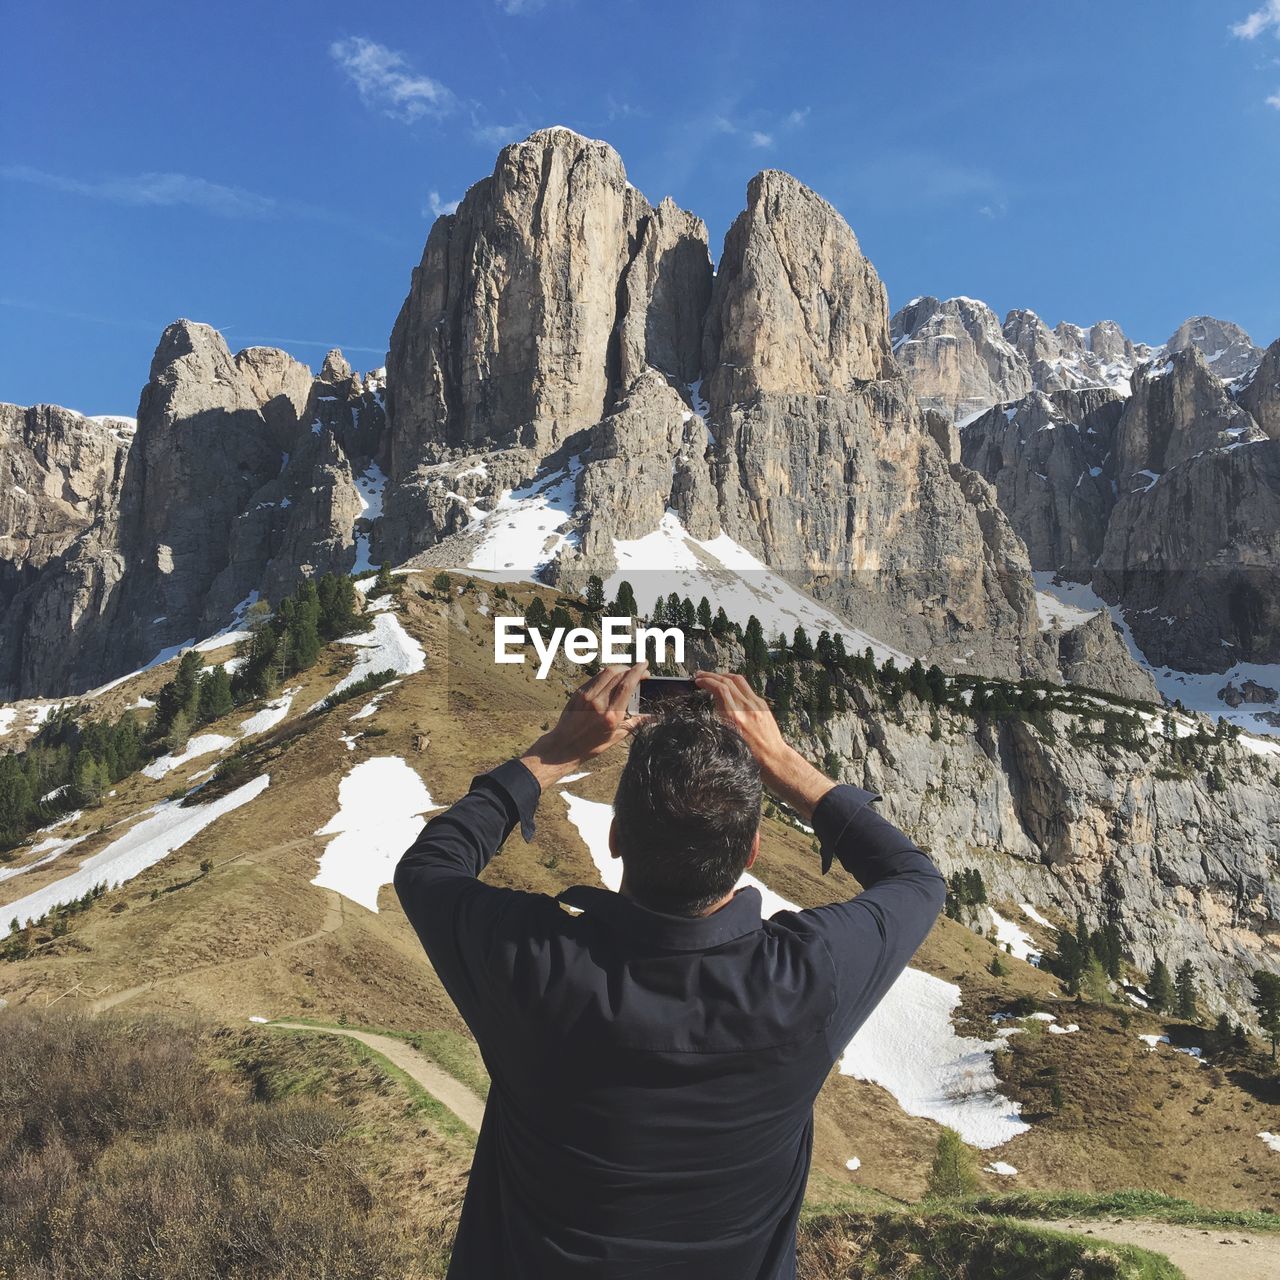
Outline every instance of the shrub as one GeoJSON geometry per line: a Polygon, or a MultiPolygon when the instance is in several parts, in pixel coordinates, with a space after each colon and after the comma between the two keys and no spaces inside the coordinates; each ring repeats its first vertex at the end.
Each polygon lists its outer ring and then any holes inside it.
{"type": "Polygon", "coordinates": [[[975,1194],[980,1184],[975,1156],[956,1131],[944,1126],[939,1136],[934,1159],[927,1180],[927,1191],[932,1198],[953,1199],[975,1194]]]}

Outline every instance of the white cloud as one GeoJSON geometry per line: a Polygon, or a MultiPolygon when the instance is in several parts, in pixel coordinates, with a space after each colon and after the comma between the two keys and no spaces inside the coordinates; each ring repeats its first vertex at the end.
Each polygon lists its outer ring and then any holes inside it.
{"type": "Polygon", "coordinates": [[[1278,92],[1266,98],[1266,104],[1280,111],[1280,91],[1276,91],[1278,92]]]}
{"type": "Polygon", "coordinates": [[[768,148],[772,146],[774,140],[771,134],[760,131],[752,131],[750,135],[750,143],[753,147],[760,148],[768,148]]]}
{"type": "Polygon", "coordinates": [[[1240,38],[1251,40],[1269,29],[1274,29],[1277,35],[1280,36],[1280,0],[1267,0],[1263,7],[1251,13],[1242,21],[1233,25],[1230,29],[1234,35],[1240,38]]]}
{"type": "Polygon", "coordinates": [[[239,188],[180,173],[151,172],[99,181],[86,181],[20,165],[0,166],[0,178],[129,206],[188,206],[224,217],[263,218],[275,216],[282,211],[276,199],[239,188]]]}
{"type": "Polygon", "coordinates": [[[457,200],[449,201],[443,201],[436,190],[430,190],[427,209],[423,211],[428,212],[435,217],[455,213],[461,202],[457,200]]]}
{"type": "Polygon", "coordinates": [[[786,126],[794,128],[803,125],[807,120],[811,109],[807,106],[801,109],[794,109],[786,116],[785,120],[786,126]]]}
{"type": "Polygon", "coordinates": [[[497,6],[503,13],[512,16],[524,15],[539,11],[544,7],[545,0],[496,0],[497,6]]]}
{"type": "Polygon", "coordinates": [[[455,106],[454,95],[446,86],[427,76],[415,73],[401,53],[362,37],[351,37],[330,43],[329,54],[353,83],[365,105],[395,119],[408,123],[428,114],[439,117],[449,113],[455,106]]]}
{"type": "Polygon", "coordinates": [[[476,141],[488,146],[501,147],[515,141],[519,141],[528,136],[530,129],[524,121],[505,124],[492,124],[486,125],[474,124],[472,128],[472,136],[476,141]]]}

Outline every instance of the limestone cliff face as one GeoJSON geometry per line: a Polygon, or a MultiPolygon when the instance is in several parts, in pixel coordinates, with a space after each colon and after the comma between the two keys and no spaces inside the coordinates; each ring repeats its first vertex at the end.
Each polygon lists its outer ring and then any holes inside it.
{"type": "Polygon", "coordinates": [[[1031,309],[1009,310],[1002,324],[985,303],[962,297],[942,301],[931,297],[912,300],[892,317],[894,352],[923,404],[959,422],[967,422],[989,407],[1021,399],[1034,390],[1050,395],[1059,391],[1106,388],[1126,395],[1134,369],[1158,355],[1152,347],[1131,341],[1116,322],[1104,320],[1085,328],[1064,321],[1052,329],[1031,309]]]}
{"type": "Polygon", "coordinates": [[[1100,551],[1114,501],[1112,455],[1115,430],[1125,403],[1118,394],[1105,388],[1050,393],[1036,391],[1004,408],[993,408],[960,431],[963,463],[984,475],[995,486],[999,503],[1026,544],[1033,569],[1053,570],[1079,581],[1088,581],[1100,551]]]}
{"type": "Polygon", "coordinates": [[[1262,431],[1272,440],[1280,439],[1280,338],[1267,349],[1251,377],[1246,381],[1237,397],[1238,402],[1252,417],[1262,431]]]}
{"type": "Polygon", "coordinates": [[[1167,353],[1174,354],[1190,348],[1197,349],[1218,378],[1229,381],[1248,374],[1257,366],[1264,353],[1253,344],[1249,335],[1239,325],[1207,316],[1196,316],[1184,321],[1168,340],[1164,348],[1167,353]]]}
{"type": "Polygon", "coordinates": [[[898,375],[890,353],[887,300],[884,288],[846,223],[829,204],[789,175],[765,170],[749,182],[746,208],[728,231],[715,283],[704,343],[704,393],[713,413],[753,398],[758,393],[842,393],[862,383],[898,375]]]}
{"type": "Polygon", "coordinates": [[[1146,481],[1207,450],[1255,439],[1262,435],[1247,412],[1234,403],[1198,348],[1190,345],[1163,363],[1143,366],[1134,376],[1131,396],[1117,427],[1115,473],[1123,491],[1137,473],[1147,472],[1146,481]]]}
{"type": "Polygon", "coordinates": [[[1003,334],[997,317],[985,303],[962,297],[941,301],[932,297],[915,298],[892,317],[892,351],[922,405],[960,422],[992,405],[1023,397],[1033,388],[1027,360],[1003,334]]]}
{"type": "MultiPolygon", "coordinates": [[[[1053,739],[1020,722],[979,728],[943,713],[940,738],[931,737],[929,712],[908,699],[899,723],[874,706],[857,706],[827,727],[830,746],[845,760],[843,779],[883,793],[884,812],[929,850],[947,874],[977,865],[992,897],[1054,907],[1068,923],[1082,910],[1091,927],[1116,922],[1136,964],[1148,971],[1158,956],[1172,967],[1190,958],[1203,976],[1202,989],[1211,1008],[1248,1016],[1238,999],[1243,980],[1260,964],[1280,970],[1280,855],[1273,836],[1280,823],[1280,789],[1274,761],[1228,741],[1211,749],[1224,791],[1214,792],[1203,772],[1174,773],[1158,731],[1141,751],[1074,739],[1072,718],[1055,712],[1053,739]]],[[[814,738],[810,750],[826,750],[814,738]]]]}
{"type": "Polygon", "coordinates": [[[1045,670],[1024,550],[981,479],[950,461],[891,355],[884,289],[849,227],[834,209],[787,175],[767,171],[748,185],[748,206],[727,235],[704,341],[704,383],[714,444],[709,458],[719,499],[719,524],[730,536],[890,643],[957,666],[1025,673],[1045,670]]]}
{"type": "Polygon", "coordinates": [[[379,551],[395,561],[432,547],[434,559],[449,559],[442,541],[466,532],[471,516],[544,465],[580,467],[571,537],[547,572],[569,578],[615,567],[613,540],[643,538],[671,508],[696,538],[723,531],[895,644],[977,670],[1046,673],[1054,660],[1037,629],[1025,553],[984,483],[958,464],[953,440],[922,410],[893,361],[884,288],[847,224],[829,204],[788,175],[767,170],[748,185],[746,209],[731,226],[713,287],[702,223],[666,200],[655,209],[628,185],[617,154],[565,130],[548,130],[504,151],[492,176],[470,190],[456,214],[436,222],[397,323],[389,362],[390,486],[379,551]]]}
{"type": "Polygon", "coordinates": [[[647,366],[680,383],[697,380],[702,320],[712,282],[704,225],[668,200],[655,209],[627,181],[621,159],[611,147],[557,127],[503,149],[492,175],[471,187],[456,213],[436,220],[393,332],[388,363],[388,408],[393,424],[389,456],[391,490],[381,546],[395,560],[433,543],[448,532],[436,523],[432,470],[454,453],[517,446],[540,460],[575,433],[593,426],[619,401],[647,366]]]}
{"type": "Polygon", "coordinates": [[[1193,671],[1221,671],[1239,662],[1280,662],[1280,441],[1263,440],[1207,450],[1123,495],[1113,513],[1094,576],[1095,587],[1107,600],[1122,602],[1135,637],[1152,664],[1193,671]]]}
{"type": "Polygon", "coordinates": [[[44,459],[41,497],[4,545],[5,581],[12,585],[4,616],[0,687],[7,696],[78,692],[134,668],[164,649],[216,632],[252,592],[278,597],[306,573],[352,569],[358,554],[358,523],[365,508],[357,477],[367,477],[383,441],[380,385],[370,389],[331,358],[321,381],[283,352],[254,347],[233,356],[215,329],[178,320],[162,334],[140,402],[136,431],[128,434],[57,411],[31,410],[23,418],[30,442],[11,464],[27,475],[36,456],[44,459]],[[38,561],[39,575],[23,572],[38,561]]]}
{"type": "Polygon", "coordinates": [[[963,460],[995,484],[1001,506],[1027,545],[1032,567],[1092,585],[1107,600],[1122,606],[1135,638],[1151,664],[1195,671],[1222,671],[1241,661],[1272,662],[1280,652],[1280,620],[1270,602],[1277,592],[1277,549],[1280,545],[1274,455],[1280,443],[1259,425],[1246,406],[1270,422],[1278,395],[1269,389],[1279,355],[1267,357],[1234,398],[1199,345],[1190,342],[1168,358],[1138,367],[1127,400],[1102,389],[1032,395],[966,423],[961,433],[963,460]]]}
{"type": "Polygon", "coordinates": [[[28,408],[0,403],[0,606],[52,561],[58,558],[93,524],[110,516],[118,503],[125,460],[134,429],[131,419],[91,419],[58,406],[40,405],[28,408]]]}

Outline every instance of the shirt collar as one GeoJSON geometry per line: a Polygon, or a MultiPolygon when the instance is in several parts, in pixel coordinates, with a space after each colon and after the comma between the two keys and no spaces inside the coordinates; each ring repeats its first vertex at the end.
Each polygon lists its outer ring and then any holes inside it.
{"type": "Polygon", "coordinates": [[[696,917],[675,916],[652,910],[619,893],[595,886],[576,885],[562,892],[557,901],[601,917],[613,926],[640,940],[663,949],[696,951],[713,947],[745,935],[762,927],[761,896],[756,888],[749,886],[739,889],[726,904],[708,916],[696,917]]]}

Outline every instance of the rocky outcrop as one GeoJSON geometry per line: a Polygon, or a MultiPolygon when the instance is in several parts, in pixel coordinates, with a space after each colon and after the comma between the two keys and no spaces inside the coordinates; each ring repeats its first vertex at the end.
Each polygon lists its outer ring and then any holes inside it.
{"type": "Polygon", "coordinates": [[[1173,466],[1145,484],[1123,493],[1112,515],[1094,577],[1094,586],[1105,599],[1122,603],[1137,642],[1153,665],[1193,671],[1221,671],[1238,662],[1280,662],[1280,441],[1262,440],[1211,448],[1173,466]]]}
{"type": "Polygon", "coordinates": [[[65,553],[94,523],[110,517],[118,503],[125,459],[132,439],[133,423],[127,419],[91,419],[58,406],[40,405],[29,408],[0,403],[0,610],[21,586],[32,581],[36,573],[65,553]]]}
{"type": "Polygon", "coordinates": [[[5,573],[16,585],[5,611],[0,686],[8,696],[81,691],[140,665],[164,649],[217,631],[254,592],[277,599],[306,573],[353,569],[359,553],[359,522],[369,503],[360,486],[380,488],[374,455],[382,446],[381,386],[367,387],[333,353],[320,381],[285,352],[253,347],[233,356],[215,329],[178,320],[162,334],[140,402],[136,431],[129,436],[96,424],[69,424],[63,412],[28,411],[29,454],[47,457],[59,471],[62,507],[51,496],[40,507],[42,521],[61,520],[59,537],[42,542],[43,571],[33,579],[21,573],[39,539],[6,544],[5,573]]]}
{"type": "Polygon", "coordinates": [[[706,371],[703,390],[713,415],[730,405],[747,402],[759,393],[841,393],[863,383],[897,375],[889,347],[887,297],[877,274],[862,254],[852,230],[829,204],[789,175],[771,170],[758,174],[748,185],[746,210],[738,216],[726,236],[706,326],[703,360],[706,371]]]}
{"type": "Polygon", "coordinates": [[[1261,965],[1280,971],[1280,856],[1273,835],[1280,821],[1280,786],[1273,757],[1258,756],[1239,743],[1207,741],[1199,766],[1176,765],[1156,722],[1140,749],[1080,738],[1078,718],[1054,712],[1051,736],[1017,720],[979,727],[944,711],[935,736],[929,710],[908,698],[897,718],[860,702],[807,744],[812,753],[831,749],[843,760],[842,779],[882,793],[885,815],[913,834],[949,875],[977,865],[992,899],[1009,903],[1031,902],[1070,923],[1080,911],[1091,928],[1115,922],[1134,962],[1146,971],[1161,957],[1171,969],[1190,958],[1199,973],[1202,997],[1210,1009],[1248,1018],[1246,978],[1261,965]]]}
{"type": "Polygon", "coordinates": [[[1132,394],[1116,429],[1115,474],[1122,492],[1151,483],[1156,476],[1205,451],[1263,438],[1249,414],[1233,402],[1197,347],[1189,346],[1162,363],[1145,366],[1134,376],[1132,394]]]}
{"type": "Polygon", "coordinates": [[[1021,398],[1033,388],[1027,360],[1004,335],[996,315],[983,303],[962,296],[942,301],[932,297],[915,298],[892,317],[892,348],[896,359],[922,405],[960,422],[992,405],[1021,398]]]}
{"type": "Polygon", "coordinates": [[[1256,347],[1249,336],[1239,325],[1207,316],[1196,316],[1188,319],[1173,333],[1165,345],[1164,352],[1173,355],[1193,347],[1202,354],[1206,364],[1219,379],[1229,381],[1251,373],[1257,366],[1263,355],[1262,350],[1256,347]]]}
{"type": "Polygon", "coordinates": [[[1252,375],[1243,386],[1237,397],[1238,403],[1249,413],[1263,433],[1273,440],[1280,439],[1280,338],[1267,349],[1252,375]]]}
{"type": "Polygon", "coordinates": [[[1088,581],[1101,549],[1108,519],[1115,500],[1110,462],[1115,429],[1125,402],[1112,390],[1098,388],[1047,393],[1037,391],[1005,408],[995,408],[964,426],[960,434],[963,463],[984,475],[995,487],[1000,505],[1025,543],[1033,569],[1055,571],[1079,581],[1088,581]]]}
{"type": "Polygon", "coordinates": [[[492,175],[471,188],[455,213],[436,220],[393,331],[388,362],[388,409],[393,425],[389,454],[390,498],[381,543],[388,557],[398,560],[448,535],[435,521],[434,468],[454,456],[505,447],[524,448],[536,464],[576,433],[592,427],[620,400],[647,366],[682,384],[697,380],[702,318],[712,282],[703,223],[666,200],[655,210],[627,180],[620,156],[608,145],[556,127],[502,150],[492,175]]]}
{"type": "Polygon", "coordinates": [[[1134,661],[1120,632],[1107,612],[1099,611],[1084,621],[1072,627],[1051,633],[1057,639],[1059,666],[1067,683],[1127,698],[1159,704],[1161,697],[1151,673],[1134,661]]]}
{"type": "Polygon", "coordinates": [[[678,384],[691,384],[700,378],[702,329],[711,296],[713,278],[705,224],[694,215],[682,210],[667,196],[640,225],[639,242],[621,281],[618,387],[630,389],[647,369],[656,369],[678,384]]]}

